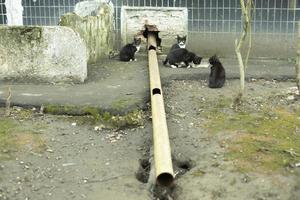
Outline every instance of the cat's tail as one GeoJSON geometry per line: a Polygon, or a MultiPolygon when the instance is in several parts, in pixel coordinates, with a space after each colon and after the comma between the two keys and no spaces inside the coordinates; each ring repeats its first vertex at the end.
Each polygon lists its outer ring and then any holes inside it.
{"type": "Polygon", "coordinates": [[[163,65],[166,65],[168,63],[168,59],[166,58],[163,63],[163,65]]]}

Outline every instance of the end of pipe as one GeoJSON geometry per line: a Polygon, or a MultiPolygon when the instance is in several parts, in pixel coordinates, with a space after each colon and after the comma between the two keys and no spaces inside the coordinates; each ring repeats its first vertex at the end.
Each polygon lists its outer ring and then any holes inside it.
{"type": "Polygon", "coordinates": [[[158,175],[157,178],[157,183],[161,185],[166,187],[171,185],[173,183],[174,179],[173,175],[169,173],[162,173],[158,175]]]}

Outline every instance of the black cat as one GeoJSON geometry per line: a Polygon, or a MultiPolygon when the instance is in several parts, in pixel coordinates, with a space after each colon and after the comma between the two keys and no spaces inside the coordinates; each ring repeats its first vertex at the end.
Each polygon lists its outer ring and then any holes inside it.
{"type": "Polygon", "coordinates": [[[120,52],[119,57],[120,55],[120,60],[123,61],[127,62],[130,61],[136,61],[135,57],[135,53],[139,51],[141,42],[141,38],[134,38],[134,39],[133,43],[128,44],[123,47],[120,52]]]}
{"type": "MultiPolygon", "coordinates": [[[[158,50],[162,51],[162,47],[161,45],[162,41],[158,34],[159,34],[159,31],[152,31],[152,33],[153,33],[156,39],[156,45],[158,50]]],[[[143,37],[148,39],[148,35],[150,31],[151,33],[151,31],[148,30],[148,26],[145,26],[145,31],[143,31],[143,37]]]]}
{"type": "Polygon", "coordinates": [[[185,48],[186,46],[186,36],[180,37],[182,36],[177,35],[177,43],[172,46],[170,50],[171,51],[175,49],[181,48],[185,48]]]}
{"type": "Polygon", "coordinates": [[[165,60],[163,63],[165,65],[168,63],[173,68],[181,67],[181,63],[183,62],[187,68],[193,67],[197,67],[197,65],[200,65],[202,59],[203,58],[198,56],[192,52],[190,52],[186,49],[182,48],[178,48],[171,51],[170,51],[165,60]]]}
{"type": "Polygon", "coordinates": [[[211,71],[209,77],[209,82],[208,86],[211,88],[219,88],[223,87],[223,86],[225,82],[225,70],[220,61],[216,55],[215,55],[210,58],[209,57],[209,62],[212,66],[211,67],[211,71]]]}

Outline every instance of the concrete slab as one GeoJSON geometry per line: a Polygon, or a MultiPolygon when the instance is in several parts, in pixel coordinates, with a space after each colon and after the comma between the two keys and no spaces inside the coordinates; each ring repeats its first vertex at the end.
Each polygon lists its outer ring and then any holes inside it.
{"type": "MultiPolygon", "coordinates": [[[[85,110],[82,108],[95,108],[102,112],[107,111],[113,114],[125,114],[136,109],[142,109],[146,107],[146,103],[150,101],[149,88],[149,82],[147,60],[147,54],[141,54],[137,56],[138,61],[125,63],[114,59],[106,59],[101,63],[89,66],[88,73],[88,79],[84,84],[72,85],[38,85],[22,83],[18,83],[0,82],[0,103],[4,106],[7,93],[7,88],[11,86],[12,96],[11,101],[12,105],[25,106],[29,106],[54,105],[64,107],[71,107],[74,109],[65,109],[66,114],[84,114],[85,110]]],[[[247,77],[252,78],[279,79],[277,80],[293,79],[295,75],[294,63],[283,60],[250,60],[247,72],[247,77]]],[[[172,80],[182,80],[187,79],[202,80],[208,78],[209,68],[198,68],[190,69],[182,68],[174,69],[163,66],[162,63],[164,56],[159,56],[159,60],[161,76],[163,86],[167,84],[172,80]]],[[[221,59],[227,74],[227,79],[235,79],[239,77],[239,72],[237,60],[231,59],[221,59]]]]}

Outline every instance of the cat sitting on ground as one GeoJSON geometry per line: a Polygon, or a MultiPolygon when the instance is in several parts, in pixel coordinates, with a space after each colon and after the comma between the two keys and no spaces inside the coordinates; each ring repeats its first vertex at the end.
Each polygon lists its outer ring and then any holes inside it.
{"type": "Polygon", "coordinates": [[[182,36],[177,35],[177,43],[172,45],[171,49],[169,50],[171,51],[175,49],[181,48],[185,48],[186,46],[186,36],[180,37],[182,36]]]}
{"type": "Polygon", "coordinates": [[[141,38],[134,38],[134,39],[133,43],[127,44],[121,49],[119,56],[120,56],[120,60],[126,62],[132,61],[136,61],[135,57],[135,53],[139,51],[141,43],[141,38]]]}
{"type": "Polygon", "coordinates": [[[209,77],[209,82],[208,86],[211,88],[219,88],[223,87],[223,86],[225,82],[225,70],[222,64],[216,55],[215,55],[210,58],[209,59],[209,63],[212,65],[210,69],[211,69],[211,71],[209,77]]]}
{"type": "Polygon", "coordinates": [[[165,66],[167,63],[173,68],[181,67],[181,66],[182,61],[187,68],[193,67],[197,67],[201,63],[202,57],[197,56],[195,53],[191,52],[190,52],[186,49],[182,48],[178,48],[171,51],[170,51],[165,60],[163,63],[165,66]]]}

